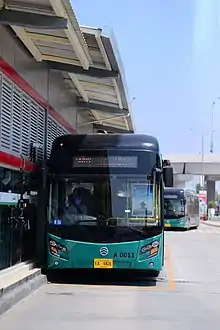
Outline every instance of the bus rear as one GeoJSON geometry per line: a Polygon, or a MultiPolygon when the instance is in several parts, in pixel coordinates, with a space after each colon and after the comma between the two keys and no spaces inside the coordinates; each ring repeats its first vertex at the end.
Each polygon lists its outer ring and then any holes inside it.
{"type": "Polygon", "coordinates": [[[48,211],[49,219],[47,238],[48,243],[47,265],[48,269],[70,269],[95,268],[118,269],[148,270],[158,274],[163,265],[164,257],[163,189],[162,162],[158,152],[157,140],[151,137],[142,135],[99,135],[90,135],[66,136],[56,139],[52,149],[49,168],[50,186],[48,211]]]}

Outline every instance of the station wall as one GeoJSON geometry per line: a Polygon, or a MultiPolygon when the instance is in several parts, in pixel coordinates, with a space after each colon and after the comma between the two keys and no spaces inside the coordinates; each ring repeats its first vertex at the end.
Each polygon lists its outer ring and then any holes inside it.
{"type": "MultiPolygon", "coordinates": [[[[47,105],[47,96],[48,70],[43,64],[35,61],[32,56],[16,35],[8,28],[0,27],[0,148],[1,154],[6,153],[15,157],[20,155],[27,157],[29,153],[30,142],[38,143],[42,146],[37,150],[37,160],[41,160],[43,155],[45,112],[47,105]]],[[[74,94],[68,88],[60,72],[54,71],[50,71],[49,78],[49,100],[48,137],[48,154],[54,139],[60,135],[70,133],[76,133],[76,117],[78,123],[86,121],[87,118],[81,113],[76,116],[75,101],[74,94]]],[[[91,130],[90,126],[82,126],[83,132],[91,130]]]]}
{"type": "MultiPolygon", "coordinates": [[[[31,143],[37,143],[41,146],[37,150],[37,161],[42,160],[45,140],[45,113],[48,106],[49,110],[47,144],[49,153],[54,139],[63,134],[92,132],[92,125],[87,125],[77,128],[77,124],[90,121],[84,112],[76,113],[74,93],[68,89],[61,72],[49,71],[49,102],[47,102],[48,86],[48,70],[42,63],[36,62],[17,36],[8,28],[0,26],[0,270],[13,265],[23,260],[29,260],[35,256],[36,251],[37,231],[42,242],[42,231],[35,229],[42,224],[43,220],[37,217],[37,201],[30,197],[29,207],[27,217],[31,227],[25,233],[25,237],[21,243],[20,227],[16,227],[12,215],[17,204],[17,200],[21,190],[21,182],[19,170],[22,164],[22,157],[28,158],[31,143]]],[[[28,181],[29,173],[34,170],[35,164],[26,160],[25,165],[26,185],[28,181]]],[[[32,186],[25,190],[34,190],[32,186]]]]}

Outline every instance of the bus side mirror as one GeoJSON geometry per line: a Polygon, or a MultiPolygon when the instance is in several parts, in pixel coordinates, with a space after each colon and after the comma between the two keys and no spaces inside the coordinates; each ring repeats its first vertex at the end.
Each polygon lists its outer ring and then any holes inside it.
{"type": "Polygon", "coordinates": [[[173,168],[170,166],[167,166],[163,167],[163,178],[165,186],[166,187],[173,187],[174,182],[172,181],[174,181],[173,176],[174,178],[173,172],[173,168]]]}

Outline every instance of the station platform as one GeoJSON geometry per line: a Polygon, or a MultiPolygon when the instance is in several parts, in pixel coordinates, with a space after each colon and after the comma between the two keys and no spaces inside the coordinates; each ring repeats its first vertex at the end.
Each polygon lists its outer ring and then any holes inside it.
{"type": "Polygon", "coordinates": [[[46,276],[41,273],[41,269],[36,267],[33,263],[29,262],[24,262],[16,265],[12,267],[4,269],[5,270],[0,271],[0,315],[4,313],[10,309],[18,302],[40,287],[47,281],[46,276]]]}

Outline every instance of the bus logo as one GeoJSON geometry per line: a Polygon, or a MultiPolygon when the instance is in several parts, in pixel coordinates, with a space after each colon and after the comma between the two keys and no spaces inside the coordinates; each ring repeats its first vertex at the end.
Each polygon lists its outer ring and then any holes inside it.
{"type": "Polygon", "coordinates": [[[104,257],[108,255],[108,251],[109,252],[107,247],[101,247],[100,250],[100,255],[104,257]]]}

